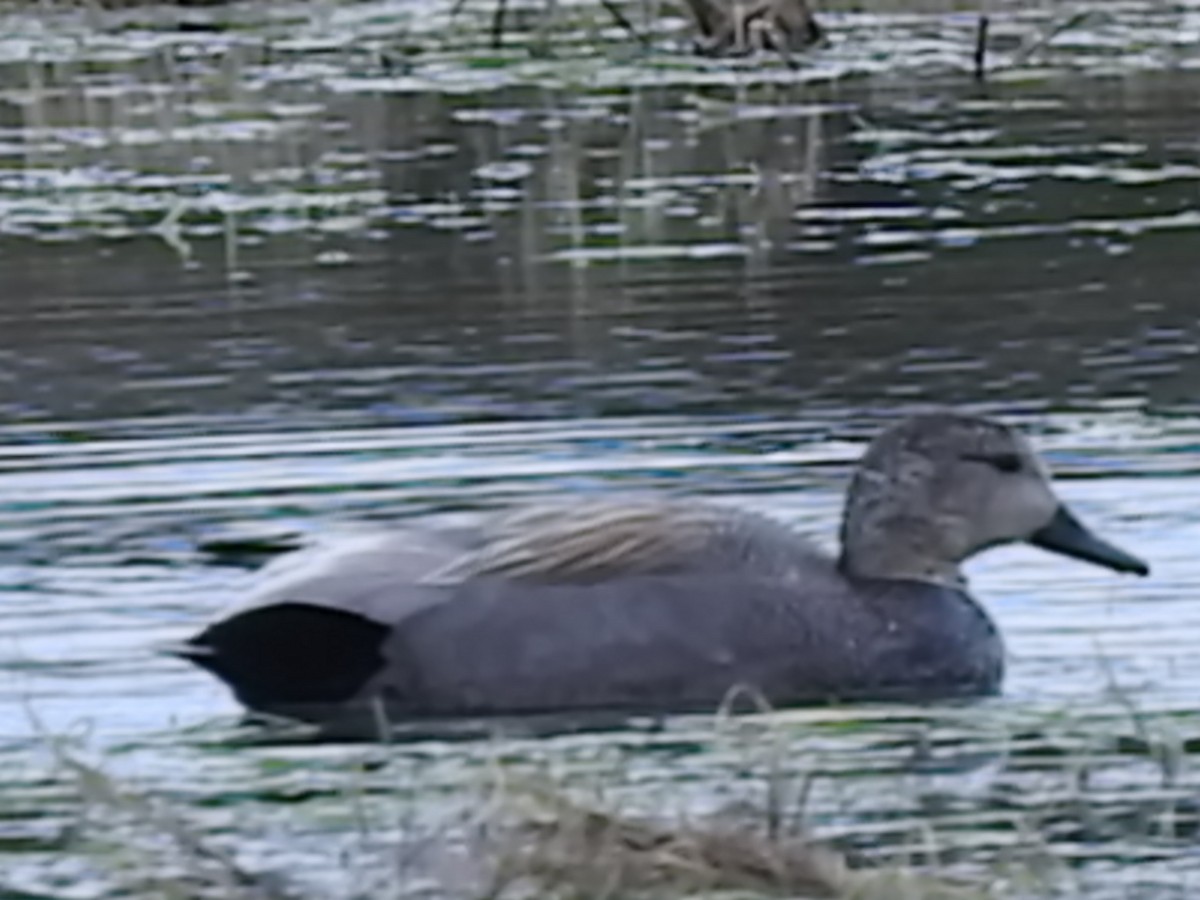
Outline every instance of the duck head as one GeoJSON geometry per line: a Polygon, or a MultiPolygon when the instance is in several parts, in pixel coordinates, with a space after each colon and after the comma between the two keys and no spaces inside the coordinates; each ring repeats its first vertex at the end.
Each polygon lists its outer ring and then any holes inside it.
{"type": "Polygon", "coordinates": [[[851,482],[843,518],[841,567],[855,577],[916,580],[956,586],[963,582],[959,565],[970,556],[994,546],[1020,541],[1121,572],[1147,575],[1148,564],[1090,532],[1054,494],[1046,466],[1021,434],[1001,423],[986,418],[948,413],[929,413],[908,418],[882,432],[869,446],[851,482]]]}

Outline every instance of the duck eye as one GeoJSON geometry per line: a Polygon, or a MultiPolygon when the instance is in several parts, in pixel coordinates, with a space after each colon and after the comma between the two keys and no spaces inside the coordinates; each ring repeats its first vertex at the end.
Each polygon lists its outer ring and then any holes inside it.
{"type": "Polygon", "coordinates": [[[1010,474],[1018,472],[1022,469],[1022,461],[1020,455],[1013,453],[997,453],[993,454],[972,454],[964,456],[966,460],[988,464],[1001,473],[1010,474]]]}

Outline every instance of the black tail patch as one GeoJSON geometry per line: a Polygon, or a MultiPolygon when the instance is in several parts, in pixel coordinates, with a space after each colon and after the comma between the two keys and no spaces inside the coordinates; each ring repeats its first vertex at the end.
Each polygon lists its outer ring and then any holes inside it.
{"type": "Polygon", "coordinates": [[[351,700],[384,663],[380,647],[389,630],[384,626],[359,615],[332,608],[300,603],[281,603],[252,609],[213,624],[188,642],[181,655],[229,684],[238,700],[250,708],[268,712],[291,706],[339,704],[351,700]]]}

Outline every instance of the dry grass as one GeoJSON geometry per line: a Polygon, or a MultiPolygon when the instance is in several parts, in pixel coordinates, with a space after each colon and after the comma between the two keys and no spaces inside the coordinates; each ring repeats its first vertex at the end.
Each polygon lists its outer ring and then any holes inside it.
{"type": "Polygon", "coordinates": [[[825,897],[845,896],[852,875],[841,855],[806,840],[766,841],[751,833],[729,827],[684,826],[672,828],[579,805],[551,788],[524,791],[510,812],[517,824],[498,853],[498,884],[510,884],[518,880],[532,880],[549,889],[581,896],[610,896],[615,892],[672,890],[676,895],[718,890],[747,890],[761,893],[825,897]]]}
{"type": "Polygon", "coordinates": [[[579,804],[552,785],[524,786],[500,806],[506,824],[484,849],[494,862],[493,881],[483,895],[491,900],[529,896],[595,900],[602,898],[674,898],[717,894],[744,897],[786,897],[828,900],[981,900],[992,895],[987,890],[923,874],[901,866],[854,868],[843,854],[804,833],[772,837],[767,829],[714,820],[672,827],[579,804]]]}

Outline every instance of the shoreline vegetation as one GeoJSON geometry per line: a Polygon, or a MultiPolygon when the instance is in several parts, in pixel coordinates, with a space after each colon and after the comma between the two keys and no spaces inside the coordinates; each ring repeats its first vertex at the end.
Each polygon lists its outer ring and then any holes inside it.
{"type": "MultiPolygon", "coordinates": [[[[674,4],[636,5],[615,0],[593,0],[633,44],[648,48],[654,18],[682,12],[692,31],[691,48],[697,55],[714,58],[777,57],[788,69],[799,69],[802,53],[829,41],[818,7],[808,0],[679,0],[674,4]]],[[[64,9],[90,9],[108,11],[148,9],[217,10],[247,4],[253,0],[38,0],[26,3],[0,2],[0,11],[25,9],[49,12],[64,9]]],[[[1046,46],[1055,36],[1087,22],[1095,14],[1092,10],[1075,11],[1054,18],[1026,39],[1007,64],[1017,66],[1046,46]]],[[[962,4],[954,0],[942,0],[943,10],[978,10],[971,48],[976,80],[986,78],[991,15],[977,4],[962,4]]],[[[512,24],[513,0],[485,0],[492,3],[488,31],[492,49],[501,49],[512,24]]],[[[924,8],[930,0],[915,0],[907,4],[893,0],[832,0],[820,6],[834,12],[868,8],[924,8]]],[[[476,6],[481,0],[453,0],[449,10],[450,23],[455,22],[469,5],[476,6]]],[[[544,10],[550,20],[559,15],[550,0],[544,10]]],[[[1045,3],[1012,4],[1015,9],[1043,7],[1045,3]]],[[[519,8],[527,18],[533,10],[525,3],[519,8]]]]}
{"type": "MultiPolygon", "coordinates": [[[[629,773],[619,770],[570,779],[557,772],[555,760],[571,743],[551,744],[535,767],[513,764],[503,742],[488,742],[488,761],[456,810],[430,827],[406,816],[422,788],[397,773],[407,765],[415,777],[423,755],[420,745],[387,742],[344,746],[337,760],[321,764],[331,790],[351,813],[350,844],[363,847],[362,858],[342,841],[328,843],[327,868],[359,886],[345,896],[377,898],[439,897],[448,900],[678,900],[685,897],[712,900],[1000,900],[1061,896],[1075,865],[1092,857],[1086,842],[1135,838],[1135,832],[1184,843],[1196,832],[1200,811],[1190,801],[1181,762],[1189,744],[1125,697],[1126,719],[1097,730],[1096,723],[1074,722],[1068,714],[1044,717],[1036,731],[992,735],[1000,768],[975,763],[959,774],[989,771],[996,784],[986,787],[1004,807],[1004,768],[1034,766],[1064,785],[1028,802],[1014,794],[1010,811],[999,815],[1013,834],[1002,851],[975,858],[969,834],[947,835],[934,818],[910,817],[890,840],[869,821],[832,827],[814,820],[810,805],[819,759],[793,759],[796,733],[771,711],[742,717],[719,711],[707,732],[711,748],[726,753],[738,787],[718,808],[696,813],[644,796],[629,773]],[[1158,783],[1142,809],[1115,808],[1102,782],[1113,755],[1145,759],[1158,783]],[[395,806],[382,822],[362,805],[371,793],[395,806]],[[1069,833],[1084,844],[1077,859],[1054,844],[1069,833]],[[365,787],[367,778],[382,779],[392,790],[365,787]],[[376,871],[357,871],[369,857],[376,871]]],[[[160,792],[145,792],[74,739],[42,734],[52,762],[52,778],[70,785],[80,804],[80,818],[69,840],[136,897],[238,900],[328,900],[328,896],[230,842],[238,833],[202,824],[202,809],[160,792]]],[[[914,744],[917,758],[934,752],[928,742],[945,740],[928,735],[914,744]]],[[[907,778],[898,772],[924,764],[915,758],[890,778],[902,792],[907,778]]],[[[270,729],[240,749],[271,745],[270,729]]],[[[280,820],[274,840],[287,840],[288,826],[280,820]]],[[[957,721],[965,725],[971,709],[959,709],[957,721]]],[[[967,755],[990,754],[981,743],[967,755]]]]}
{"type": "MultiPolygon", "coordinates": [[[[772,772],[763,783],[766,802],[701,817],[678,815],[672,821],[619,811],[598,796],[582,801],[575,791],[549,777],[512,777],[497,764],[468,819],[448,826],[440,834],[404,834],[392,849],[396,881],[387,892],[372,890],[368,896],[428,896],[421,886],[436,883],[435,895],[460,900],[523,900],[527,898],[676,900],[683,897],[761,900],[798,897],[813,900],[1000,900],[1008,883],[1045,881],[1046,873],[1015,866],[988,877],[940,873],[931,831],[924,865],[863,860],[810,833],[804,819],[805,781],[797,785],[772,772]]],[[[145,794],[107,773],[102,763],[88,762],[63,739],[49,739],[59,775],[73,782],[84,811],[75,841],[85,846],[116,879],[139,897],[238,900],[318,900],[319,894],[291,882],[284,872],[248,868],[237,854],[191,824],[187,811],[163,797],[145,794]]],[[[377,840],[367,825],[358,837],[365,842],[377,840]]],[[[353,806],[352,789],[344,799],[353,806]]],[[[340,865],[333,853],[329,865],[340,865]]]]}

